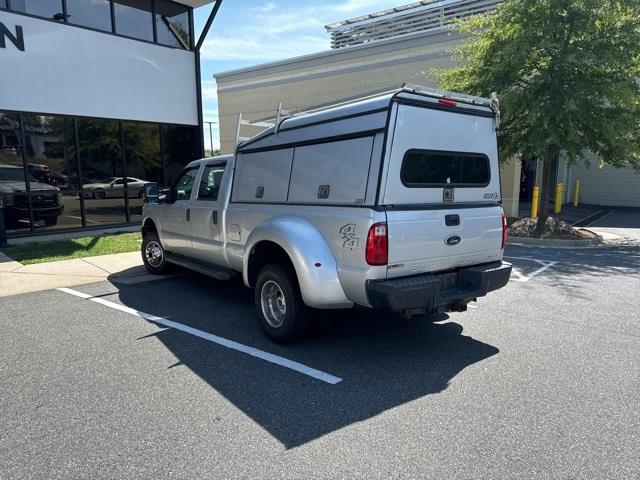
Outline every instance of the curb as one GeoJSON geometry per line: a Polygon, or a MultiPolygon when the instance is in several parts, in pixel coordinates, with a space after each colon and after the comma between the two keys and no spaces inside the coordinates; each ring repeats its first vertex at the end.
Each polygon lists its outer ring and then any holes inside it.
{"type": "Polygon", "coordinates": [[[535,238],[508,236],[507,245],[523,246],[528,247],[551,248],[588,248],[596,246],[607,246],[607,244],[603,242],[603,237],[600,235],[593,239],[577,240],[541,239],[535,238]]]}

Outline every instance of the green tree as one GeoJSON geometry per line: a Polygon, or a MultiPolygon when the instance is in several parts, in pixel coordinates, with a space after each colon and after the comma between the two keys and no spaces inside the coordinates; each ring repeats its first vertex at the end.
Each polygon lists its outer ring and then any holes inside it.
{"type": "Polygon", "coordinates": [[[495,91],[501,100],[502,121],[499,134],[502,159],[518,155],[528,158],[537,157],[543,161],[543,173],[540,214],[536,229],[542,235],[549,213],[549,200],[551,189],[551,163],[562,154],[572,163],[584,158],[584,151],[590,151],[598,155],[603,165],[640,167],[640,86],[638,81],[640,60],[640,0],[507,0],[492,14],[472,17],[455,26],[469,37],[456,52],[461,66],[437,73],[441,88],[486,96],[495,91]]]}

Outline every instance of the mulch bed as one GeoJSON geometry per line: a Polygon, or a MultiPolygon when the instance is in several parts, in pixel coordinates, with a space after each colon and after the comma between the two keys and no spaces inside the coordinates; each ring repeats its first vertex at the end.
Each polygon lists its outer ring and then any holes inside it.
{"type": "Polygon", "coordinates": [[[597,234],[585,229],[576,229],[569,224],[553,217],[549,217],[545,225],[545,229],[541,238],[535,231],[538,219],[525,218],[517,220],[509,226],[509,236],[529,238],[557,239],[572,240],[589,240],[597,237],[597,234]]]}

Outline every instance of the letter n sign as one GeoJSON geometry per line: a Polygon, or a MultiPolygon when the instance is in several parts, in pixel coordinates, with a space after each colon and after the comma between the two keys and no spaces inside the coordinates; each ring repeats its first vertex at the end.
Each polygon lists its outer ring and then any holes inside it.
{"type": "Polygon", "coordinates": [[[0,48],[6,48],[6,39],[8,39],[17,49],[21,51],[25,51],[25,46],[24,42],[23,29],[20,25],[16,25],[15,30],[16,30],[14,35],[4,24],[0,22],[0,48]]]}

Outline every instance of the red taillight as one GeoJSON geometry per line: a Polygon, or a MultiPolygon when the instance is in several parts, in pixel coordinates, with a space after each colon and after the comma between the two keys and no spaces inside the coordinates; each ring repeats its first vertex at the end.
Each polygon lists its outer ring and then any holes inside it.
{"type": "Polygon", "coordinates": [[[369,230],[367,238],[366,251],[366,260],[369,265],[379,266],[380,265],[386,265],[388,261],[388,248],[387,223],[376,223],[369,230]]]}
{"type": "Polygon", "coordinates": [[[440,99],[439,102],[442,105],[450,107],[456,107],[457,105],[458,104],[454,101],[449,99],[440,99]]]}
{"type": "Polygon", "coordinates": [[[507,218],[507,217],[503,210],[502,217],[502,248],[504,248],[505,247],[508,233],[507,218]]]}

